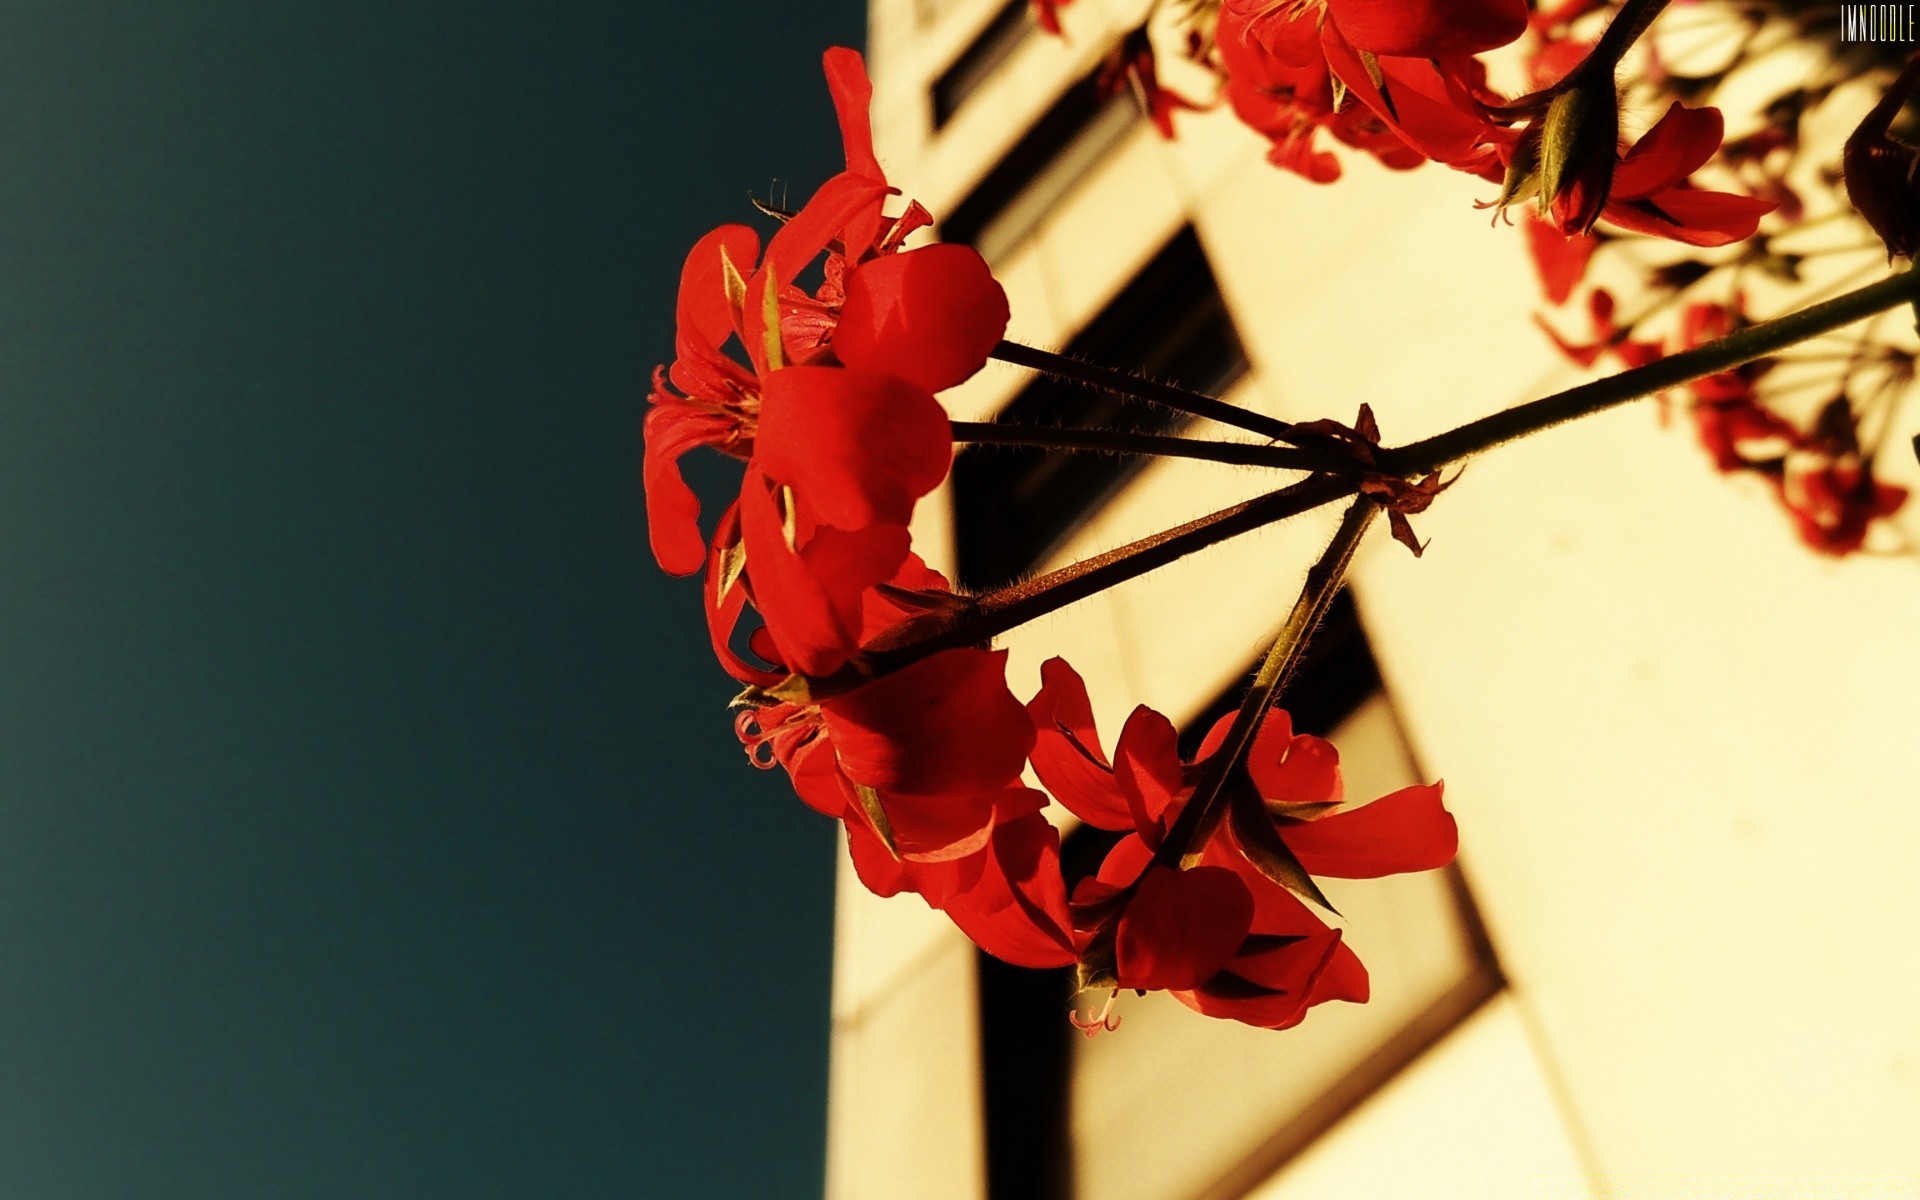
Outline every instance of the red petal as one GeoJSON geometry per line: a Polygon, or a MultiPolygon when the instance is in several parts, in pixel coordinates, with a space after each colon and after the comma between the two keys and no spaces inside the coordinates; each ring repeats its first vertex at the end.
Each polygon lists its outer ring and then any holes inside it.
{"type": "Polygon", "coordinates": [[[1343,793],[1338,751],[1330,742],[1307,735],[1285,738],[1270,738],[1264,725],[1248,760],[1248,771],[1260,796],[1265,799],[1287,803],[1325,803],[1341,800],[1343,793]]]}
{"type": "Polygon", "coordinates": [[[1608,204],[1602,219],[1622,228],[1695,246],[1715,247],[1752,237],[1761,218],[1778,208],[1778,201],[1686,187],[1667,190],[1643,201],[1608,204]]]}
{"type": "Polygon", "coordinates": [[[1121,986],[1153,990],[1196,987],[1219,970],[1244,940],[1253,916],[1253,900],[1238,876],[1225,868],[1203,866],[1184,871],[1150,866],[1120,920],[1115,943],[1117,969],[1121,986]]]}
{"type": "Polygon", "coordinates": [[[1037,731],[1031,762],[1044,787],[1064,806],[1086,823],[1111,831],[1130,831],[1135,827],[1129,806],[1101,746],[1084,681],[1064,659],[1054,657],[1041,666],[1043,686],[1027,707],[1037,731]]]}
{"type": "Polygon", "coordinates": [[[994,790],[1015,783],[1034,741],[1034,729],[1026,711],[1008,690],[1005,680],[1006,652],[961,649],[942,652],[821,704],[834,747],[849,778],[882,791],[927,795],[994,790]]]}
{"type": "Polygon", "coordinates": [[[883,182],[850,171],[828,179],[795,216],[786,222],[770,239],[762,266],[771,266],[780,281],[787,284],[835,240],[846,240],[849,252],[856,256],[869,248],[888,191],[883,182]]]}
{"type": "Polygon", "coordinates": [[[869,588],[891,577],[907,556],[910,538],[903,525],[882,524],[851,532],[825,527],[817,529],[797,551],[788,541],[768,482],[750,467],[740,499],[742,531],[754,601],[761,612],[781,663],[809,677],[831,674],[855,651],[861,629],[863,596],[869,588]]]}
{"type": "Polygon", "coordinates": [[[996,822],[1040,812],[1047,800],[1042,793],[1023,787],[1012,787],[989,793],[920,796],[891,792],[879,796],[891,824],[896,844],[903,857],[919,863],[947,862],[980,853],[986,846],[996,822]]]}
{"type": "Polygon", "coordinates": [[[1283,826],[1280,834],[1308,873],[1342,878],[1374,878],[1398,873],[1436,869],[1454,861],[1458,842],[1456,822],[1442,805],[1442,784],[1407,787],[1367,804],[1307,823],[1283,826]]]}
{"type": "Polygon", "coordinates": [[[732,428],[732,423],[719,415],[701,413],[681,403],[656,401],[645,416],[642,474],[650,546],[662,570],[681,577],[698,571],[707,558],[707,543],[699,528],[700,502],[680,473],[679,459],[696,446],[719,443],[732,428]]]}
{"type": "Polygon", "coordinates": [[[873,259],[856,267],[847,277],[845,298],[831,344],[838,358],[849,367],[897,375],[933,393],[955,385],[977,373],[1005,333],[1010,311],[1005,294],[978,251],[963,245],[935,245],[873,259]]]}
{"type": "Polygon", "coordinates": [[[947,906],[948,915],[980,948],[1009,963],[1036,968],[1064,966],[1074,959],[1067,900],[1058,857],[1059,835],[1041,815],[1035,814],[997,825],[985,856],[980,878],[974,887],[947,906]]]}
{"type": "Polygon", "coordinates": [[[951,427],[937,402],[923,390],[893,376],[818,366],[799,366],[773,372],[766,378],[753,462],[772,480],[790,486],[809,517],[841,529],[856,530],[878,523],[906,524],[916,501],[943,481],[952,457],[951,427]]]}
{"type": "Polygon", "coordinates": [[[1676,101],[1653,127],[1621,159],[1614,171],[1611,198],[1622,201],[1645,198],[1676,186],[1707,162],[1721,145],[1725,124],[1718,108],[1691,109],[1676,101]]]}
{"type": "Polygon", "coordinates": [[[723,345],[734,332],[732,307],[726,295],[723,254],[743,280],[754,272],[760,246],[758,234],[748,226],[733,224],[718,227],[700,239],[691,250],[681,273],[676,312],[676,354],[690,358],[704,351],[712,351],[723,345]]]}
{"type": "Polygon", "coordinates": [[[1328,15],[1355,48],[1383,55],[1425,58],[1484,52],[1516,41],[1527,28],[1527,0],[1327,0],[1328,15]]]}
{"type": "Polygon", "coordinates": [[[1173,801],[1184,791],[1182,766],[1177,747],[1177,731],[1165,716],[1142,704],[1129,716],[1116,745],[1115,778],[1126,801],[1134,828],[1153,846],[1158,847],[1161,819],[1173,801]]]}
{"type": "MultiPolygon", "coordinates": [[[[778,682],[786,673],[755,666],[734,652],[731,643],[746,604],[748,590],[744,576],[734,578],[723,594],[720,590],[727,567],[727,554],[739,539],[737,500],[723,515],[716,530],[703,591],[711,645],[722,667],[734,678],[742,683],[770,686],[778,682]]],[[[763,650],[777,654],[770,646],[754,647],[756,654],[763,650]]],[[[752,631],[767,641],[764,627],[752,631]]],[[[777,661],[763,654],[767,662],[777,661]]],[[[750,648],[754,639],[749,637],[750,648]]]]}
{"type": "Polygon", "coordinates": [[[850,819],[846,823],[850,856],[858,877],[866,888],[878,896],[889,897],[909,888],[912,882],[908,865],[892,856],[877,836],[869,830],[863,820],[850,819]]]}
{"type": "Polygon", "coordinates": [[[1522,221],[1531,257],[1541,282],[1544,297],[1551,305],[1563,304],[1583,278],[1589,262],[1598,244],[1598,240],[1587,234],[1568,236],[1530,211],[1522,221]]]}
{"type": "Polygon", "coordinates": [[[842,134],[847,170],[885,183],[885,177],[874,154],[869,113],[872,95],[872,87],[859,52],[843,47],[831,47],[823,54],[823,64],[842,134]]]}
{"type": "Polygon", "coordinates": [[[797,749],[784,757],[782,761],[798,796],[812,808],[824,815],[838,819],[845,817],[853,806],[848,787],[826,742],[818,738],[813,738],[799,745],[797,749]]]}

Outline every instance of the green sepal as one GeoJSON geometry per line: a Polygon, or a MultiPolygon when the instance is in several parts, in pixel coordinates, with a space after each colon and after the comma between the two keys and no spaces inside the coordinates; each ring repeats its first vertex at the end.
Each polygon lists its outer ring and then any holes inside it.
{"type": "Polygon", "coordinates": [[[901,858],[889,820],[876,790],[866,785],[855,783],[854,788],[859,804],[882,843],[892,858],[898,862],[901,858]]]}
{"type": "Polygon", "coordinates": [[[723,243],[720,248],[723,290],[737,329],[743,326],[747,287],[745,279],[732,261],[723,243]]]}
{"type": "Polygon", "coordinates": [[[1264,802],[1247,779],[1230,785],[1228,819],[1234,840],[1247,860],[1267,878],[1330,912],[1339,913],[1281,838],[1264,802]]]}

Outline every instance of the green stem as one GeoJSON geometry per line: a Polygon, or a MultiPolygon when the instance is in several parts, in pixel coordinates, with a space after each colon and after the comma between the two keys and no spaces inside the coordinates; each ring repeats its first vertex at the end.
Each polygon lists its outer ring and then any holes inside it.
{"type": "Polygon", "coordinates": [[[990,357],[1098,389],[1128,396],[1266,436],[1279,441],[1297,444],[1291,424],[1232,405],[1216,398],[1022,344],[1003,340],[993,350],[990,357]]]}
{"type": "Polygon", "coordinates": [[[1405,476],[1422,475],[1507,442],[1752,361],[1880,312],[1920,299],[1920,275],[1909,271],[1803,310],[1740,330],[1718,341],[1490,415],[1430,438],[1380,452],[1380,470],[1405,476]]]}
{"type": "Polygon", "coordinates": [[[1611,72],[1628,50],[1666,6],[1670,0],[1627,0],[1613,19],[1579,70],[1604,69],[1611,72]]]}
{"type": "Polygon", "coordinates": [[[1300,596],[1269,649],[1221,745],[1209,759],[1195,789],[1170,828],[1156,858],[1167,866],[1177,861],[1183,869],[1195,865],[1225,812],[1225,802],[1234,773],[1244,771],[1246,758],[1261,725],[1284,684],[1298,664],[1310,638],[1327,613],[1361,539],[1379,509],[1369,497],[1356,497],[1322,555],[1310,570],[1300,596]]]}
{"type": "Polygon", "coordinates": [[[953,441],[966,443],[1038,447],[1048,449],[1189,458],[1229,464],[1350,474],[1359,471],[1359,464],[1349,455],[1289,447],[1162,436],[1097,429],[1054,428],[953,421],[953,441]]]}

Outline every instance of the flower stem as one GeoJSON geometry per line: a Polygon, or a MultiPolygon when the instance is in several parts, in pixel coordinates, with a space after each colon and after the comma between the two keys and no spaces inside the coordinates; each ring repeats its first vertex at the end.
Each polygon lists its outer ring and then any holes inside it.
{"type": "Polygon", "coordinates": [[[1651,23],[1667,6],[1670,0],[1626,0],[1580,68],[1613,70],[1630,47],[1644,34],[1651,23]]]}
{"type": "Polygon", "coordinates": [[[1379,453],[1379,469],[1404,476],[1423,474],[1513,440],[1761,358],[1792,345],[1838,329],[1870,315],[1920,299],[1920,274],[1909,271],[1795,313],[1745,328],[1715,342],[1505,410],[1426,439],[1379,453]]]}
{"type": "Polygon", "coordinates": [[[1032,620],[1225,540],[1327,504],[1357,491],[1358,479],[1318,475],[985,596],[959,618],[902,644],[870,648],[855,663],[862,675],[882,675],[944,650],[975,645],[1032,620]]]}
{"type": "Polygon", "coordinates": [[[1225,811],[1225,801],[1235,773],[1244,773],[1247,753],[1282,687],[1300,661],[1308,641],[1326,615],[1365,532],[1379,509],[1369,497],[1356,497],[1325,550],[1308,573],[1301,595],[1276,635],[1219,749],[1208,759],[1201,778],[1173,824],[1156,857],[1164,864],[1178,863],[1183,869],[1196,865],[1225,811]]]}
{"type": "Polygon", "coordinates": [[[952,421],[953,440],[964,443],[1040,447],[1048,449],[1189,458],[1230,464],[1355,474],[1360,466],[1353,457],[1332,452],[1261,444],[1195,439],[1095,429],[1040,427],[952,421]]]}
{"type": "Polygon", "coordinates": [[[1295,442],[1291,424],[1235,406],[1220,399],[1003,339],[993,350],[990,357],[1106,391],[1126,395],[1289,443],[1295,442]]]}

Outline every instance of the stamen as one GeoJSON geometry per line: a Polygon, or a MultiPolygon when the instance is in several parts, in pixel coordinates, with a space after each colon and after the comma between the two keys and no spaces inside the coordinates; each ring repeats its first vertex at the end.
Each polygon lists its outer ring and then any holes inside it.
{"type": "Polygon", "coordinates": [[[1069,1011],[1069,1021],[1076,1028],[1081,1030],[1087,1038],[1091,1039],[1103,1031],[1112,1032],[1120,1028],[1121,1018],[1113,1010],[1118,998],[1119,989],[1117,987],[1112,990],[1098,1013],[1084,1019],[1077,1010],[1069,1011]]]}

